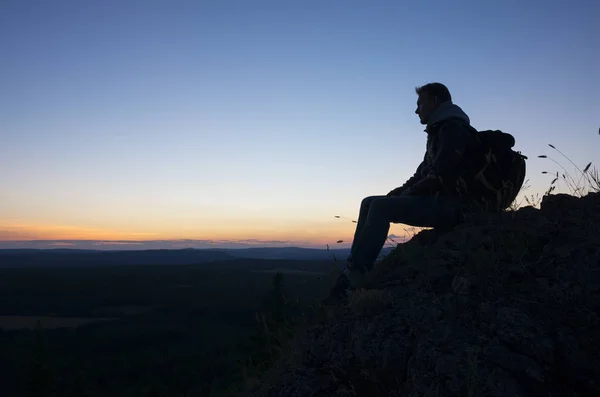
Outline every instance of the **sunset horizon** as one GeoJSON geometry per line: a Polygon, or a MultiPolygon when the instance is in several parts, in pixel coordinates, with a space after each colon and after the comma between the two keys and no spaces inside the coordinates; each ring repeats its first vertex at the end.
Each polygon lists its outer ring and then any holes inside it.
{"type": "Polygon", "coordinates": [[[181,239],[179,240],[57,240],[44,240],[0,241],[0,250],[37,249],[62,249],[85,250],[109,250],[113,251],[130,250],[155,250],[208,249],[236,249],[259,248],[275,249],[280,248],[295,248],[318,249],[326,250],[328,245],[333,249],[349,249],[350,243],[317,244],[308,242],[294,241],[238,240],[203,240],[181,239]]]}
{"type": "MultiPolygon", "coordinates": [[[[127,249],[139,247],[150,247],[160,249],[202,248],[287,247],[316,248],[348,248],[352,241],[352,226],[342,225],[337,233],[331,231],[327,234],[314,237],[315,232],[310,233],[290,232],[288,239],[281,239],[282,234],[274,235],[272,239],[260,234],[253,231],[232,238],[225,235],[218,237],[213,234],[204,236],[184,235],[161,235],[157,233],[128,233],[105,230],[89,230],[65,227],[47,227],[41,230],[33,227],[23,228],[18,232],[15,227],[5,227],[5,231],[0,234],[0,249],[37,248],[86,248],[97,247],[97,249],[127,249]]],[[[396,234],[390,232],[390,239],[404,241],[414,234],[414,228],[398,225],[393,229],[399,229],[396,234]]]]}
{"type": "MultiPolygon", "coordinates": [[[[593,45],[598,30],[594,16],[599,6],[592,2],[580,8],[561,1],[541,8],[533,2],[515,3],[485,4],[468,0],[433,4],[303,2],[298,4],[267,1],[235,3],[188,2],[176,5],[164,2],[112,1],[90,4],[68,0],[59,2],[4,2],[0,9],[0,49],[6,58],[0,69],[0,241],[17,246],[19,241],[56,240],[137,240],[276,241],[305,246],[350,244],[362,199],[372,195],[384,195],[410,178],[423,158],[427,137],[415,112],[417,86],[441,81],[477,130],[499,129],[515,136],[515,149],[527,156],[527,187],[518,198],[544,195],[556,171],[572,170],[570,162],[547,145],[552,143],[582,169],[589,161],[598,166],[598,126],[600,79],[593,79],[599,59],[593,45]],[[455,30],[441,28],[450,19],[455,30]],[[537,157],[546,154],[561,165],[537,157]]],[[[390,234],[404,237],[406,225],[393,223],[390,234]]],[[[557,191],[570,192],[561,179],[557,191]]]]}

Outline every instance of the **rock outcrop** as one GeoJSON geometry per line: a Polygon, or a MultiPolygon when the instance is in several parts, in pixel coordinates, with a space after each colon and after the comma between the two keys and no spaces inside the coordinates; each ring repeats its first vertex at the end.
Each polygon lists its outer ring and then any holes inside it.
{"type": "Polygon", "coordinates": [[[296,336],[290,349],[246,396],[279,396],[283,397],[334,396],[524,396],[600,396],[600,193],[591,193],[581,199],[564,194],[545,196],[540,210],[528,206],[515,212],[475,217],[448,232],[424,231],[405,244],[399,246],[375,267],[366,288],[351,292],[347,302],[324,309],[322,317],[296,336]]]}

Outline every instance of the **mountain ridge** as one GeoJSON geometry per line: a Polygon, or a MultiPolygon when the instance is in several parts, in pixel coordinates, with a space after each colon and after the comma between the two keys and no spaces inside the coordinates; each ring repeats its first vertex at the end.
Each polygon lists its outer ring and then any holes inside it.
{"type": "Polygon", "coordinates": [[[293,260],[323,260],[344,259],[349,253],[350,249],[320,249],[297,247],[257,247],[253,248],[219,249],[197,249],[193,248],[173,249],[114,250],[96,250],[53,248],[34,248],[0,249],[0,268],[6,267],[29,266],[69,266],[132,265],[155,264],[172,265],[194,264],[237,259],[270,259],[293,260]]]}

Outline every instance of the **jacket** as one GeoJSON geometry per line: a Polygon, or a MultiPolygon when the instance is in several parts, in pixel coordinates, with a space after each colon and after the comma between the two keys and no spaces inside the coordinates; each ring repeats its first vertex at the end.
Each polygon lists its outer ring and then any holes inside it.
{"type": "Polygon", "coordinates": [[[425,130],[427,137],[426,151],[423,160],[412,177],[407,180],[402,186],[391,191],[388,195],[393,196],[401,195],[434,196],[438,195],[449,196],[455,196],[460,195],[456,182],[461,169],[467,165],[469,160],[466,155],[477,145],[476,130],[470,126],[470,120],[466,113],[458,106],[449,101],[440,104],[431,116],[425,130]]]}

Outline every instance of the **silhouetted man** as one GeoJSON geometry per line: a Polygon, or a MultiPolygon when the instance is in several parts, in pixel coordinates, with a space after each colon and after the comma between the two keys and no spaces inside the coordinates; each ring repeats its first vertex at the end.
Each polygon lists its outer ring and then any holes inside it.
{"type": "Polygon", "coordinates": [[[423,160],[412,177],[401,186],[391,191],[386,195],[366,197],[361,203],[359,215],[350,255],[347,260],[346,267],[332,293],[343,291],[371,269],[385,243],[389,232],[390,222],[420,227],[432,227],[451,226],[460,222],[462,213],[470,198],[459,195],[456,186],[457,171],[466,160],[465,154],[477,144],[474,130],[470,126],[470,119],[460,107],[452,103],[451,95],[446,86],[440,83],[431,83],[415,89],[418,96],[416,112],[422,125],[426,125],[427,141],[426,152],[423,160]]]}

